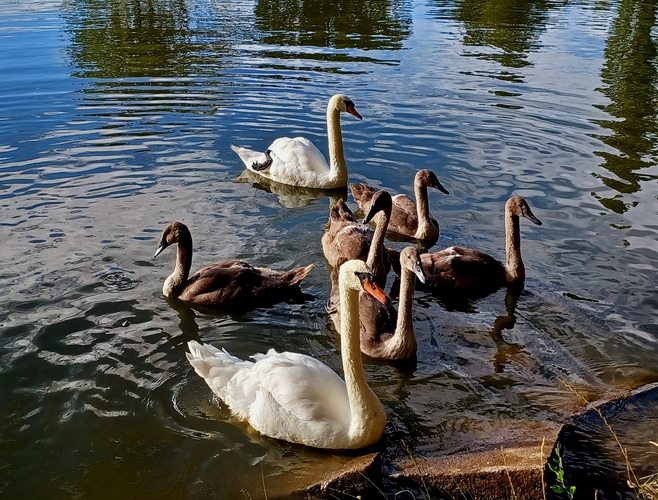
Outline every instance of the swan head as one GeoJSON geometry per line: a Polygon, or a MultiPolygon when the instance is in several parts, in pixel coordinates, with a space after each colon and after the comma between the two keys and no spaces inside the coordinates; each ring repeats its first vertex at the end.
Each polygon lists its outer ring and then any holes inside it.
{"type": "Polygon", "coordinates": [[[384,291],[378,286],[374,275],[366,263],[360,260],[352,260],[344,262],[340,267],[339,276],[339,286],[356,291],[364,291],[383,304],[387,304],[388,299],[384,291]]]}
{"type": "Polygon", "coordinates": [[[417,248],[413,246],[409,246],[402,249],[399,257],[401,268],[411,271],[419,280],[423,285],[426,281],[426,276],[423,270],[420,254],[417,248]]]}
{"type": "Polygon", "coordinates": [[[428,187],[432,187],[447,195],[449,194],[448,190],[443,187],[435,173],[428,169],[422,169],[417,172],[415,178],[415,184],[421,186],[428,187]]]}
{"type": "Polygon", "coordinates": [[[519,196],[512,196],[507,202],[505,207],[506,213],[512,215],[512,216],[523,217],[529,220],[535,224],[541,226],[542,222],[533,214],[528,204],[525,199],[519,196]]]}
{"type": "Polygon", "coordinates": [[[357,220],[353,213],[342,198],[340,198],[334,203],[330,206],[329,217],[330,221],[336,221],[357,222],[357,220]]]}
{"type": "Polygon", "coordinates": [[[184,239],[189,239],[191,244],[191,235],[186,225],[179,222],[172,222],[166,226],[162,232],[154,257],[156,257],[169,246],[184,239]]]}
{"type": "Polygon", "coordinates": [[[342,112],[346,112],[351,114],[357,118],[361,120],[363,118],[356,109],[354,103],[347,95],[343,94],[337,94],[330,99],[329,106],[342,112]]]}
{"type": "Polygon", "coordinates": [[[370,206],[363,222],[365,224],[369,223],[373,219],[375,215],[381,211],[388,217],[391,215],[393,202],[390,193],[384,190],[381,190],[374,193],[370,202],[370,206]]]}

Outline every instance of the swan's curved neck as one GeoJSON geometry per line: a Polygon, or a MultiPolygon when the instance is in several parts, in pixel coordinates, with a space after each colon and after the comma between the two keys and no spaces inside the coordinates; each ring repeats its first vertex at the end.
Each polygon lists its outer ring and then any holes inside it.
{"type": "Polygon", "coordinates": [[[177,246],[177,252],[176,263],[174,271],[165,281],[163,288],[163,294],[167,297],[174,297],[178,296],[185,285],[187,281],[191,267],[192,262],[193,246],[191,236],[181,235],[177,246]]]}
{"type": "Polygon", "coordinates": [[[521,255],[521,247],[519,221],[519,216],[510,213],[506,213],[505,220],[506,244],[506,277],[508,284],[523,282],[525,279],[525,270],[521,255]]]}
{"type": "Polygon", "coordinates": [[[330,168],[329,177],[336,182],[337,185],[347,183],[348,175],[347,167],[344,155],[343,142],[340,121],[340,112],[335,106],[331,100],[327,108],[327,119],[328,147],[330,168]]]}
{"type": "Polygon", "coordinates": [[[436,237],[438,233],[438,229],[431,220],[429,207],[427,186],[416,184],[414,188],[415,192],[417,210],[418,226],[416,236],[423,239],[436,237]]]}
{"type": "Polygon", "coordinates": [[[367,443],[375,442],[381,434],[386,418],[382,404],[369,386],[365,376],[360,347],[359,296],[358,291],[341,286],[340,291],[341,313],[341,348],[343,367],[345,380],[351,412],[351,418],[349,434],[351,440],[367,443]]]}
{"type": "Polygon", "coordinates": [[[383,252],[385,237],[390,218],[390,213],[383,211],[377,214],[377,221],[372,241],[369,250],[366,262],[368,266],[373,272],[380,287],[384,287],[386,282],[386,271],[384,261],[384,250],[383,252]]]}
{"type": "Polygon", "coordinates": [[[400,353],[404,353],[405,358],[412,357],[416,354],[417,344],[413,328],[412,309],[415,285],[415,276],[413,272],[403,267],[401,272],[399,297],[398,314],[395,334],[391,339],[392,343],[391,348],[400,353]]]}

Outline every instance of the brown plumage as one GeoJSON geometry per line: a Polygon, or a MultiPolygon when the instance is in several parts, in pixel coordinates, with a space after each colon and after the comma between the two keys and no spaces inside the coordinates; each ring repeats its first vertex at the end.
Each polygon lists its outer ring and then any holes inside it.
{"type": "Polygon", "coordinates": [[[392,205],[390,194],[385,191],[379,191],[372,199],[363,224],[359,223],[354,215],[342,199],[330,206],[330,224],[328,230],[322,235],[322,246],[325,258],[336,271],[344,261],[356,259],[365,261],[375,274],[378,283],[381,287],[385,286],[386,277],[390,269],[390,264],[385,257],[384,246],[384,240],[392,205]],[[375,231],[366,224],[378,214],[375,231]]]}
{"type": "Polygon", "coordinates": [[[538,225],[542,225],[541,221],[535,217],[525,199],[514,195],[507,202],[505,208],[506,256],[505,264],[485,253],[474,249],[453,246],[437,252],[421,254],[421,259],[427,282],[422,288],[430,290],[438,295],[455,296],[474,298],[482,297],[504,287],[519,291],[523,289],[525,280],[525,268],[521,257],[520,240],[519,217],[524,217],[538,225]]]}
{"type": "MultiPolygon", "coordinates": [[[[416,248],[411,246],[403,249],[399,255],[401,273],[398,311],[393,307],[389,297],[385,304],[377,300],[371,300],[371,296],[366,293],[359,293],[360,346],[362,352],[372,358],[390,360],[404,360],[416,358],[417,344],[413,328],[412,309],[416,276],[421,283],[425,282],[425,276],[422,269],[420,254],[416,248]]],[[[330,314],[336,330],[340,332],[341,323],[337,297],[332,297],[327,309],[330,314]]]]}
{"type": "MultiPolygon", "coordinates": [[[[405,195],[401,194],[392,197],[393,204],[387,232],[422,241],[431,246],[439,239],[439,226],[437,220],[430,216],[427,187],[432,187],[446,194],[450,194],[441,184],[435,174],[426,168],[417,172],[414,179],[415,202],[405,195]]],[[[351,183],[350,187],[353,197],[361,209],[367,206],[375,192],[374,188],[362,183],[351,183]]]]}
{"type": "Polygon", "coordinates": [[[189,277],[192,261],[193,247],[192,238],[188,227],[179,222],[171,222],[163,231],[154,257],[158,256],[163,250],[174,243],[178,244],[175,270],[165,281],[162,291],[165,296],[208,307],[221,307],[228,306],[247,309],[303,298],[300,286],[301,280],[309,274],[315,265],[295,268],[288,271],[277,271],[263,267],[256,267],[239,260],[231,260],[205,266],[189,277]]]}

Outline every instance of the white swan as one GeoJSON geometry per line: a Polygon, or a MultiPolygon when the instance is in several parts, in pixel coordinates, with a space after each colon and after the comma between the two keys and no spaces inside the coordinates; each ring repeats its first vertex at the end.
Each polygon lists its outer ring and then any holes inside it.
{"type": "Polygon", "coordinates": [[[325,157],[311,141],[304,137],[289,138],[285,137],[276,139],[265,152],[254,151],[246,148],[231,145],[231,149],[236,152],[249,170],[266,178],[281,183],[296,186],[325,189],[343,188],[347,185],[348,173],[344,155],[342,135],[340,124],[340,112],[347,112],[360,119],[363,117],[356,111],[354,103],[344,94],[337,94],[330,98],[327,108],[327,127],[330,164],[325,157]]]}
{"type": "Polygon", "coordinates": [[[351,260],[342,265],[339,276],[343,335],[341,349],[345,382],[326,365],[314,358],[302,354],[287,352],[278,353],[272,348],[267,353],[251,356],[256,362],[240,360],[223,350],[193,341],[188,342],[190,353],[186,353],[187,359],[212,390],[230,409],[237,418],[247,421],[254,429],[267,436],[319,448],[332,449],[357,449],[373,444],[382,437],[386,424],[386,416],[383,406],[366,381],[359,344],[359,291],[364,290],[385,301],[384,292],[376,285],[373,275],[363,261],[351,260]]]}

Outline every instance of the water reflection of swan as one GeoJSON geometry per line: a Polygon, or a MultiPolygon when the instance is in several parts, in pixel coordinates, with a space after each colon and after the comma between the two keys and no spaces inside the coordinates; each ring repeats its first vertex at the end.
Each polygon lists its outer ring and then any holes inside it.
{"type": "MultiPolygon", "coordinates": [[[[164,297],[169,306],[178,313],[179,321],[178,325],[183,339],[192,339],[199,338],[199,326],[196,320],[197,316],[197,310],[193,309],[192,304],[185,303],[175,298],[164,297]]],[[[176,338],[176,342],[179,342],[178,336],[173,336],[176,338]]]]}
{"type": "Polygon", "coordinates": [[[519,290],[508,290],[505,297],[506,314],[497,316],[494,322],[491,332],[491,336],[496,344],[497,350],[492,359],[493,366],[496,373],[500,373],[504,371],[505,366],[509,363],[511,358],[517,356],[524,350],[524,346],[520,344],[507,342],[502,335],[503,330],[510,330],[516,325],[516,308],[520,294],[519,290]]]}
{"type": "MultiPolygon", "coordinates": [[[[430,214],[427,188],[432,187],[446,194],[450,194],[441,184],[436,175],[428,169],[418,170],[414,178],[414,188],[416,203],[404,194],[393,195],[393,206],[388,228],[389,232],[426,242],[430,247],[439,239],[439,224],[430,214]]],[[[350,187],[353,197],[362,210],[367,205],[375,192],[374,188],[362,183],[351,183],[350,187]]]]}
{"type": "Polygon", "coordinates": [[[374,277],[363,261],[351,260],[342,265],[339,277],[342,317],[343,344],[341,349],[345,382],[331,369],[316,359],[302,354],[287,352],[279,353],[272,349],[266,354],[253,355],[254,362],[241,360],[220,349],[193,341],[188,342],[190,352],[186,356],[196,371],[214,392],[231,410],[236,417],[246,421],[260,433],[275,438],[319,448],[336,449],[357,449],[376,443],[385,432],[386,418],[383,406],[366,381],[359,345],[359,318],[358,301],[359,291],[365,290],[381,300],[386,300],[383,292],[374,281],[374,277]]]}
{"type": "Polygon", "coordinates": [[[525,199],[515,195],[507,201],[505,208],[506,258],[505,264],[485,253],[474,249],[453,246],[437,252],[421,254],[423,269],[427,277],[427,283],[423,287],[439,295],[446,295],[450,297],[483,297],[505,286],[512,289],[523,289],[525,281],[525,268],[521,257],[519,217],[524,217],[538,225],[543,224],[533,214],[525,199]]]}
{"type": "Polygon", "coordinates": [[[178,243],[175,271],[165,281],[162,291],[164,296],[208,307],[225,306],[251,308],[304,297],[299,286],[302,279],[308,275],[315,265],[300,267],[285,271],[276,271],[263,267],[255,267],[245,262],[234,260],[216,263],[202,268],[189,277],[192,260],[193,248],[192,238],[188,227],[179,222],[171,222],[163,230],[154,258],[171,244],[178,243]]]}
{"type": "MultiPolygon", "coordinates": [[[[420,254],[416,248],[411,246],[403,249],[400,253],[400,262],[402,273],[400,286],[398,311],[388,302],[384,304],[375,300],[368,294],[361,294],[359,300],[359,313],[361,329],[361,351],[373,359],[398,360],[416,359],[417,344],[413,326],[412,309],[414,297],[414,289],[416,276],[422,282],[426,281],[421,266],[420,254]]],[[[340,307],[327,307],[332,318],[336,330],[340,331],[340,307]]]]}
{"type": "Polygon", "coordinates": [[[348,172],[344,156],[342,134],[340,126],[340,112],[347,112],[360,119],[363,118],[356,110],[353,102],[345,94],[337,94],[330,99],[327,108],[327,127],[330,163],[312,142],[304,137],[289,138],[285,137],[277,139],[263,152],[255,151],[233,145],[230,148],[237,153],[247,168],[260,176],[285,184],[312,188],[331,189],[347,186],[348,172]]]}
{"type": "Polygon", "coordinates": [[[236,179],[237,182],[251,183],[252,186],[258,189],[275,194],[278,198],[280,203],[287,208],[297,208],[307,206],[319,199],[324,198],[329,198],[331,204],[338,200],[347,198],[347,191],[346,187],[331,189],[323,189],[295,186],[280,183],[263,177],[246,168],[236,179]]]}

